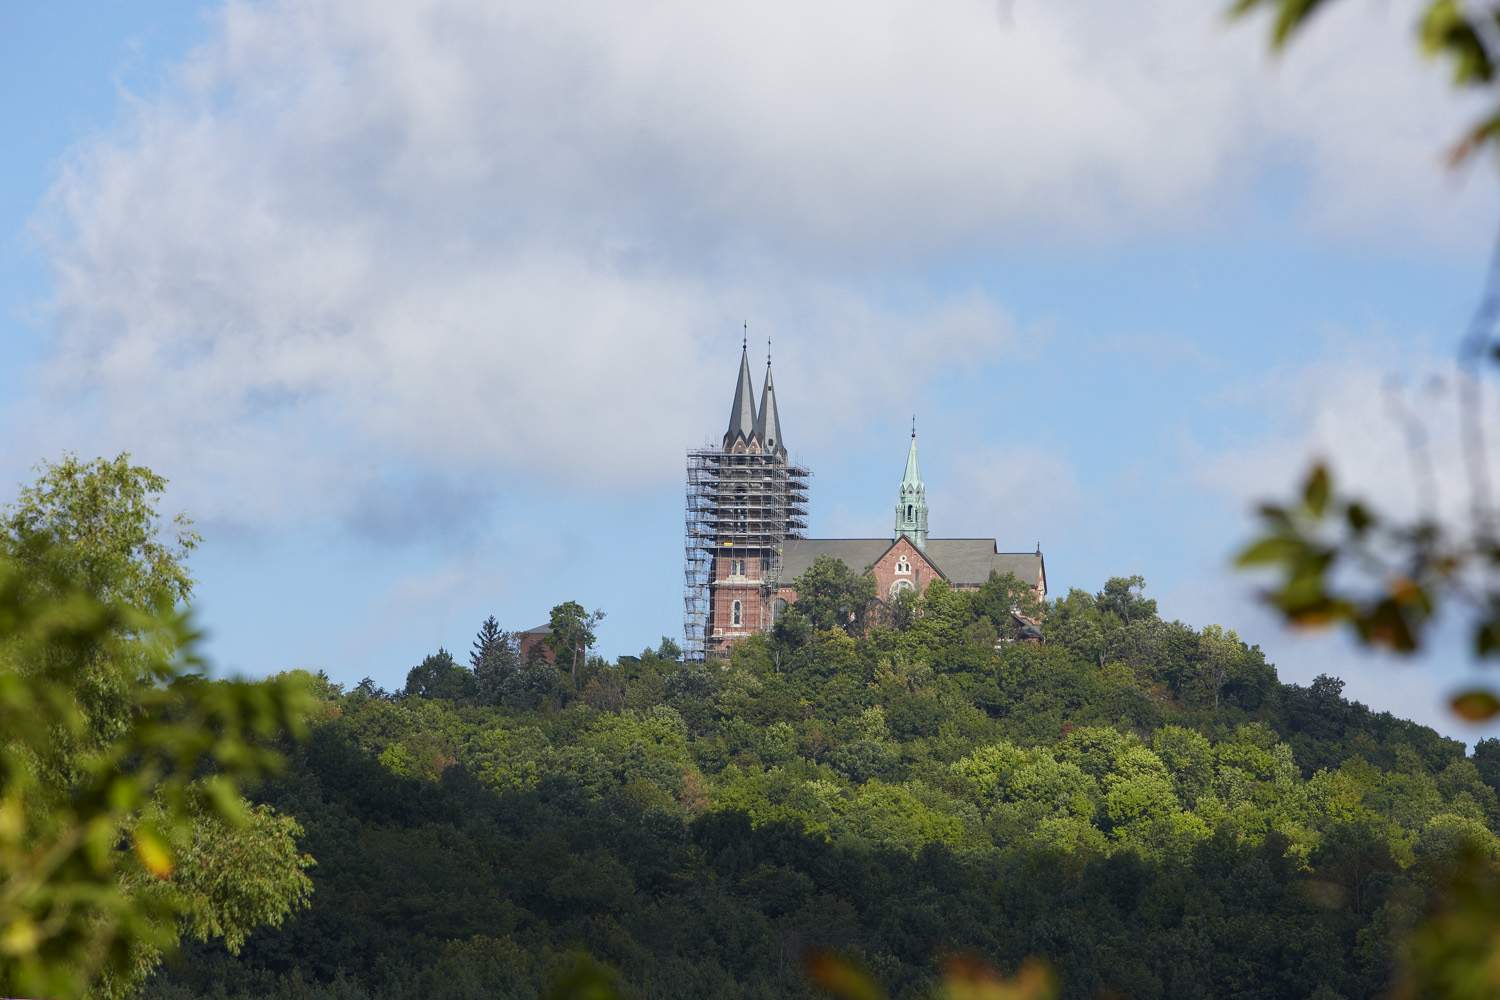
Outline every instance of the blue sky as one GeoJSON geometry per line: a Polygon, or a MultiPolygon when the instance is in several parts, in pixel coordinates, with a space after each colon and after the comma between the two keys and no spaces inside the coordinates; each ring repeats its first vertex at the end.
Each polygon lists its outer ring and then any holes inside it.
{"type": "MultiPolygon", "coordinates": [[[[1394,508],[1410,505],[1410,481],[1386,399],[1395,390],[1439,429],[1449,403],[1426,383],[1448,369],[1498,208],[1488,167],[1453,176],[1440,154],[1470,113],[1412,53],[1407,5],[1334,12],[1281,61],[1265,56],[1263,26],[1228,27],[1209,4],[1164,0],[1128,12],[1104,3],[832,3],[812,14],[793,6],[526,6],[450,0],[394,4],[308,0],[296,3],[33,4],[0,12],[0,415],[0,476],[13,483],[66,448],[93,455],[128,449],[174,481],[170,501],[201,523],[198,610],[220,669],[256,674],[299,665],[392,685],[439,643],[462,650],[486,613],[525,628],[565,598],[605,609],[604,653],[633,652],[681,628],[682,453],[722,434],[746,319],[756,357],[772,336],[784,431],[794,455],[813,469],[813,534],[886,534],[911,414],[917,413],[934,535],[994,535],[1005,549],[1044,547],[1053,594],[1140,572],[1168,616],[1227,625],[1267,649],[1288,681],[1339,672],[1356,697],[1471,738],[1441,711],[1442,696],[1472,668],[1453,642],[1407,667],[1361,659],[1340,642],[1283,634],[1226,566],[1255,498],[1285,492],[1311,456],[1337,443],[1341,473],[1394,508]]],[[[1435,428],[1434,460],[1458,504],[1457,460],[1435,428]]]]}

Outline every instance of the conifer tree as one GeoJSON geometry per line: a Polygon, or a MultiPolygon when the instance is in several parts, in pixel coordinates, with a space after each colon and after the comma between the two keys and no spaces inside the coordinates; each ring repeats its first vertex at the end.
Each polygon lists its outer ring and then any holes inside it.
{"type": "Polygon", "coordinates": [[[494,616],[490,615],[483,622],[472,645],[471,657],[471,665],[477,670],[486,657],[502,639],[504,634],[494,616]]]}

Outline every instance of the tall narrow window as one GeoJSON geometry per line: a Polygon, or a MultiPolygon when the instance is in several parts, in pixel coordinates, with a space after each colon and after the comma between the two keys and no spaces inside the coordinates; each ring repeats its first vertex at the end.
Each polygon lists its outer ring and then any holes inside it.
{"type": "Polygon", "coordinates": [[[734,600],[731,606],[731,624],[739,627],[742,623],[742,605],[740,600],[734,600]]]}
{"type": "Polygon", "coordinates": [[[907,505],[906,518],[909,522],[913,517],[913,505],[907,505]]]}

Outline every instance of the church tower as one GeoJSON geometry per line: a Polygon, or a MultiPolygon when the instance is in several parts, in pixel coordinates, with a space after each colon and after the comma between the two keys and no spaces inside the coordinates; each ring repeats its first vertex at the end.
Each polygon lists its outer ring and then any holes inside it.
{"type": "Polygon", "coordinates": [[[800,537],[806,526],[808,470],[788,462],[768,352],[765,380],[757,407],[746,342],[742,344],[742,353],[727,426],[718,446],[689,451],[687,464],[684,650],[687,659],[698,660],[723,654],[735,641],[770,628],[776,617],[783,541],[800,537]]]}
{"type": "Polygon", "coordinates": [[[896,513],[894,538],[905,536],[920,550],[925,550],[928,532],[928,509],[925,497],[925,486],[920,477],[915,422],[913,418],[910,446],[903,479],[900,485],[896,513]]]}

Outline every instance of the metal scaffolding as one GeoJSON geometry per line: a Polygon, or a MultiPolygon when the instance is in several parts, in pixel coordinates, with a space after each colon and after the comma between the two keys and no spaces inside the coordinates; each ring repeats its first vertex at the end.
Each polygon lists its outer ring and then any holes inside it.
{"type": "Polygon", "coordinates": [[[700,660],[720,650],[711,633],[712,594],[715,556],[756,557],[761,565],[759,618],[745,624],[761,630],[770,629],[769,613],[779,585],[781,546],[785,538],[801,538],[806,528],[808,471],[775,454],[737,453],[708,448],[687,452],[684,595],[684,654],[688,660],[700,660]]]}

